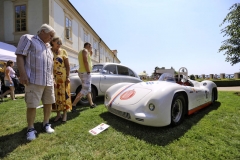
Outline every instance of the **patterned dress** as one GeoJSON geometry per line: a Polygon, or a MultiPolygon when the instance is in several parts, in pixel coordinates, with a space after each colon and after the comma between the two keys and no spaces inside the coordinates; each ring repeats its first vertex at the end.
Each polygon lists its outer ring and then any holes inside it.
{"type": "Polygon", "coordinates": [[[71,97],[70,92],[70,84],[69,82],[67,86],[65,85],[67,73],[66,75],[66,69],[64,61],[67,57],[68,58],[67,52],[63,49],[59,49],[57,54],[53,52],[54,56],[54,67],[53,72],[56,84],[55,91],[55,95],[56,103],[52,105],[52,111],[65,111],[63,110],[71,111],[72,107],[71,97]]]}

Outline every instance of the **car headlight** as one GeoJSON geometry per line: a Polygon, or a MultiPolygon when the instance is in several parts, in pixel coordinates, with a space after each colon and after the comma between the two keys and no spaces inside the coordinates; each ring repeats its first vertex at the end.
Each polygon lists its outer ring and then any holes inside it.
{"type": "Polygon", "coordinates": [[[155,105],[151,103],[149,105],[149,109],[150,111],[154,111],[155,107],[155,105]]]}

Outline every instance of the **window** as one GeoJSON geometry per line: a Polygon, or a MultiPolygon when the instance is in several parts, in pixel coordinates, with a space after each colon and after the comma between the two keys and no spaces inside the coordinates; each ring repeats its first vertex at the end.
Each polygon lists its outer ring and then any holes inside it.
{"type": "Polygon", "coordinates": [[[105,67],[103,71],[103,73],[108,74],[117,74],[116,65],[109,65],[105,67]]]}
{"type": "Polygon", "coordinates": [[[121,75],[129,75],[128,70],[128,68],[123,66],[118,66],[118,74],[121,75]]]}
{"type": "Polygon", "coordinates": [[[127,71],[129,71],[129,75],[133,77],[135,77],[135,76],[134,72],[130,69],[127,71]]]}
{"type": "Polygon", "coordinates": [[[26,25],[26,5],[17,5],[19,6],[15,6],[15,30],[16,32],[25,31],[27,30],[26,25]]]}
{"type": "Polygon", "coordinates": [[[97,52],[98,46],[97,42],[94,38],[93,41],[93,48],[94,56],[96,57],[97,56],[97,52]]]}
{"type": "Polygon", "coordinates": [[[88,33],[86,32],[84,32],[84,42],[88,42],[88,33]]]}
{"type": "Polygon", "coordinates": [[[103,48],[100,44],[100,50],[99,48],[100,51],[99,58],[100,62],[99,60],[100,63],[102,61],[103,49],[103,48]]]}
{"type": "Polygon", "coordinates": [[[71,36],[72,30],[72,22],[67,16],[66,19],[66,25],[65,23],[66,27],[65,30],[66,28],[66,33],[65,37],[69,40],[72,40],[72,34],[71,36]]]}

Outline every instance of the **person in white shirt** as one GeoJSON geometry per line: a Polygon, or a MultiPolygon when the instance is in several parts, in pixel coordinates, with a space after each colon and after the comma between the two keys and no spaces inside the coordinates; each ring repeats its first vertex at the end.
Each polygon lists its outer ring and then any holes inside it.
{"type": "Polygon", "coordinates": [[[12,67],[14,66],[14,62],[10,60],[9,60],[6,65],[4,80],[4,85],[7,87],[9,87],[9,90],[6,91],[1,95],[0,96],[1,99],[6,95],[10,93],[10,96],[12,100],[16,100],[15,97],[14,91],[15,91],[14,83],[11,77],[15,77],[15,72],[12,67]]]}

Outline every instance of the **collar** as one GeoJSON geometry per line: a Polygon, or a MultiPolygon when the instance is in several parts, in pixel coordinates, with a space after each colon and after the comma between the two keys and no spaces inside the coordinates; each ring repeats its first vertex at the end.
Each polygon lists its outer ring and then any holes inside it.
{"type": "Polygon", "coordinates": [[[47,48],[51,48],[51,45],[48,43],[44,43],[39,36],[37,35],[36,35],[33,37],[39,40],[39,41],[45,44],[45,45],[47,48]]]}

